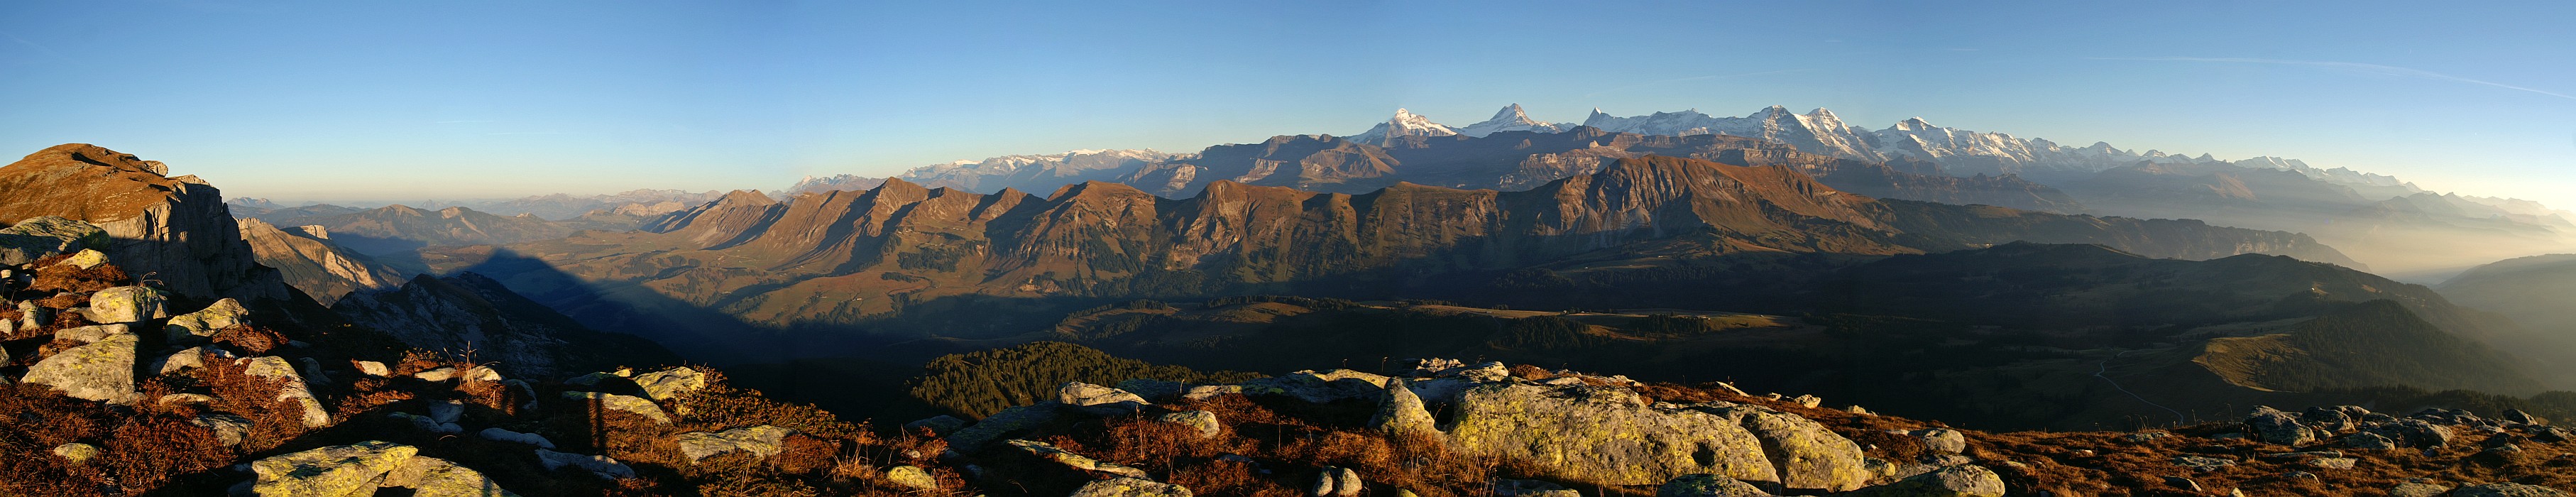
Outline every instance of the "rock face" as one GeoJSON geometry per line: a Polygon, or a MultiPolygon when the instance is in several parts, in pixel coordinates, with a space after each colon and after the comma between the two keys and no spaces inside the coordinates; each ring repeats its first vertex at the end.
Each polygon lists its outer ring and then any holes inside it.
{"type": "Polygon", "coordinates": [[[1528,385],[1486,384],[1468,389],[1457,404],[1448,431],[1453,448],[1469,453],[1520,458],[1537,462],[1566,475],[1607,484],[1652,486],[1686,474],[1712,474],[1748,482],[1781,483],[1781,474],[1764,454],[1763,443],[1734,419],[1694,410],[1650,408],[1634,392],[1614,387],[1544,387],[1528,385]]]}
{"type": "Polygon", "coordinates": [[[336,243],[328,238],[327,230],[320,226],[307,226],[282,229],[263,220],[245,218],[238,221],[242,236],[251,248],[260,264],[280,271],[283,281],[325,305],[332,304],[350,293],[386,290],[399,287],[405,280],[401,271],[336,243]]]}
{"type": "Polygon", "coordinates": [[[547,377],[627,363],[675,363],[677,357],[661,347],[634,336],[596,331],[525,297],[482,275],[467,272],[441,277],[419,275],[396,291],[349,295],[333,306],[333,311],[354,322],[382,330],[410,346],[433,350],[477,350],[477,356],[494,359],[525,375],[547,377]]]}
{"type": "Polygon", "coordinates": [[[277,271],[259,266],[253,251],[242,238],[217,189],[193,176],[166,177],[166,166],[89,144],[66,144],[42,150],[0,169],[0,190],[11,193],[0,197],[0,219],[20,220],[44,216],[58,216],[95,225],[113,240],[100,249],[131,275],[150,274],[166,288],[181,295],[230,297],[246,299],[285,299],[288,293],[277,271]]]}
{"type": "Polygon", "coordinates": [[[736,428],[717,432],[695,432],[678,434],[674,437],[683,455],[693,462],[724,453],[740,451],[750,453],[756,458],[765,458],[782,450],[785,437],[795,431],[775,426],[763,425],[751,427],[736,428]]]}
{"type": "Polygon", "coordinates": [[[131,404],[139,399],[135,379],[137,337],[131,333],[106,336],[98,341],[58,353],[30,367],[21,382],[50,386],[70,397],[119,404],[131,404]]]}
{"type": "Polygon", "coordinates": [[[0,265],[24,265],[47,256],[109,246],[112,241],[105,230],[93,225],[57,216],[42,216],[22,221],[15,225],[0,230],[0,265]]]}

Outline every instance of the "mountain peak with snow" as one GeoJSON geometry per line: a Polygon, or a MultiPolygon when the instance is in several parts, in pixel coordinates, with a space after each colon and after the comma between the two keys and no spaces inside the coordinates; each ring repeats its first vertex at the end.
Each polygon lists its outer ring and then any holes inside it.
{"type": "Polygon", "coordinates": [[[1399,137],[1410,137],[1414,136],[1427,137],[1452,136],[1460,134],[1457,130],[1431,121],[1426,117],[1412,113],[1400,107],[1391,118],[1362,133],[1347,138],[1352,141],[1377,145],[1384,145],[1399,137]]]}
{"type": "Polygon", "coordinates": [[[1463,135],[1480,138],[1494,133],[1508,131],[1531,131],[1543,133],[1553,133],[1562,131],[1570,126],[1539,121],[1529,118],[1520,104],[1514,103],[1503,108],[1491,118],[1485,121],[1458,128],[1457,132],[1463,135]]]}

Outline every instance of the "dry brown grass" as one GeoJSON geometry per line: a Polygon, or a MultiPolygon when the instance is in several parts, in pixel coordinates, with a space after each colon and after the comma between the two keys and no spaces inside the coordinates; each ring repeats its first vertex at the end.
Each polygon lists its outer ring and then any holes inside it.
{"type": "Polygon", "coordinates": [[[131,285],[133,281],[126,273],[112,263],[84,269],[73,266],[51,266],[56,262],[67,259],[69,255],[57,255],[40,259],[27,267],[38,268],[29,289],[41,291],[65,291],[85,294],[108,288],[131,285]]]}

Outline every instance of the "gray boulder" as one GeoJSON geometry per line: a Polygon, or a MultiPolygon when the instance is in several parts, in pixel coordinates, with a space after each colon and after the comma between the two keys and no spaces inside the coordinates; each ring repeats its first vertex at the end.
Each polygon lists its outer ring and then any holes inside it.
{"type": "Polygon", "coordinates": [[[767,425],[737,428],[716,432],[695,432],[678,434],[674,438],[683,454],[692,463],[721,454],[731,452],[744,452],[752,454],[757,458],[766,458],[777,453],[784,448],[785,437],[793,433],[790,429],[767,425]]]}
{"type": "Polygon", "coordinates": [[[1393,379],[1385,388],[1386,394],[1377,411],[1367,426],[1372,429],[1398,436],[1420,436],[1439,437],[1441,433],[1436,426],[1436,422],[1427,409],[1424,403],[1412,390],[1407,380],[1393,379]]]}
{"type": "Polygon", "coordinates": [[[321,427],[330,425],[329,414],[307,387],[304,378],[283,358],[272,356],[250,358],[244,373],[252,376],[284,380],[285,386],[281,388],[279,400],[291,400],[303,408],[303,423],[308,427],[321,427]]]}
{"type": "Polygon", "coordinates": [[[1064,405],[1076,407],[1095,414],[1106,415],[1133,413],[1151,403],[1142,397],[1120,389],[1080,382],[1070,382],[1060,386],[1056,394],[1055,401],[1064,405]]]}
{"type": "Polygon", "coordinates": [[[137,337],[131,333],[105,337],[92,343],[59,352],[31,366],[21,382],[49,386],[71,397],[122,405],[129,405],[141,399],[137,391],[135,374],[137,337]]]}
{"type": "Polygon", "coordinates": [[[2444,486],[2420,481],[2399,483],[2388,490],[2388,497],[2439,497],[2449,492],[2453,487],[2444,486]]]}
{"type": "Polygon", "coordinates": [[[55,333],[55,338],[75,341],[85,343],[92,343],[113,335],[130,334],[131,327],[125,324],[106,324],[71,328],[60,330],[55,333]]]}
{"type": "Polygon", "coordinates": [[[2386,436],[2373,432],[2360,432],[2346,437],[2344,441],[2345,446],[2352,449],[2381,450],[2395,449],[2399,447],[2396,441],[2386,436]]]}
{"type": "Polygon", "coordinates": [[[603,479],[630,478],[635,476],[633,470],[615,459],[605,456],[595,456],[560,452],[542,448],[533,450],[542,466],[550,472],[565,467],[572,467],[586,470],[603,479]]]}
{"type": "Polygon", "coordinates": [[[251,468],[257,476],[251,488],[254,493],[264,496],[328,496],[373,495],[381,478],[411,460],[419,452],[416,447],[380,441],[369,441],[350,445],[325,447],[264,458],[251,463],[251,468]]]}
{"type": "Polygon", "coordinates": [[[2445,495],[2452,497],[2569,497],[2568,492],[2546,487],[2513,483],[2489,483],[2491,484],[2464,486],[2453,490],[2445,495]]]}
{"type": "Polygon", "coordinates": [[[159,290],[141,286],[129,286],[103,289],[91,294],[85,316],[94,323],[132,323],[168,317],[164,307],[166,299],[159,290]]]}
{"type": "Polygon", "coordinates": [[[431,457],[414,457],[383,476],[378,483],[381,488],[409,488],[413,497],[515,497],[516,494],[504,490],[495,482],[481,473],[445,460],[431,457]]]}
{"type": "Polygon", "coordinates": [[[631,379],[651,398],[658,401],[666,401],[675,400],[697,392],[707,386],[707,380],[704,374],[692,368],[684,367],[674,367],[656,372],[637,375],[631,379]]]}
{"type": "Polygon", "coordinates": [[[1333,466],[1324,466],[1318,475],[1316,483],[1312,485],[1308,493],[1309,497],[1358,497],[1365,489],[1365,483],[1359,476],[1355,470],[1333,466]]]}
{"type": "Polygon", "coordinates": [[[560,397],[571,400],[593,402],[603,409],[632,413],[663,424],[668,424],[672,421],[660,406],[649,400],[632,396],[594,392],[562,392],[560,397]]]}
{"type": "Polygon", "coordinates": [[[197,311],[172,317],[164,327],[164,334],[171,343],[184,343],[211,337],[221,330],[245,324],[250,312],[235,299],[225,298],[197,311]]]}
{"type": "Polygon", "coordinates": [[[1194,497],[1189,490],[1178,485],[1159,483],[1148,479],[1132,477],[1121,477],[1094,481],[1086,484],[1074,491],[1067,497],[1194,497]]]}
{"type": "Polygon", "coordinates": [[[2002,497],[2008,491],[2000,476],[1988,469],[1978,465],[1961,465],[1947,467],[1928,473],[1907,478],[1885,485],[1866,488],[1837,495],[1851,497],[1946,497],[1957,496],[2002,497]]]}
{"type": "Polygon", "coordinates": [[[1966,441],[1963,433],[1955,430],[1946,428],[1927,428],[1909,433],[1919,440],[1926,448],[1934,451],[1955,454],[1964,452],[1966,448],[1966,441]]]}
{"type": "Polygon", "coordinates": [[[1243,394],[1255,396],[1286,396],[1310,403],[1328,403],[1352,400],[1375,401],[1383,395],[1387,377],[1366,373],[1337,369],[1323,372],[1301,371],[1281,376],[1254,379],[1240,384],[1243,394]]]}
{"type": "Polygon", "coordinates": [[[552,449],[556,447],[550,440],[538,434],[517,432],[499,428],[488,428],[478,432],[478,437],[489,440],[520,443],[532,445],[544,449],[552,449]]]}
{"type": "Polygon", "coordinates": [[[2528,425],[2548,425],[2549,421],[2546,418],[2517,409],[2508,409],[2500,416],[2506,421],[2528,425]]]}
{"type": "Polygon", "coordinates": [[[1621,387],[1543,386],[1494,383],[1468,389],[1454,408],[1448,436],[1453,448],[1468,454],[1533,460],[1566,477],[1615,485],[1656,485],[1685,474],[1713,474],[1744,481],[1777,483],[1781,479],[1770,459],[1765,457],[1762,441],[1734,419],[1694,410],[1650,408],[1633,392],[1621,387]]]}
{"type": "Polygon", "coordinates": [[[215,433],[220,441],[227,446],[238,446],[253,428],[254,423],[246,418],[228,413],[209,413],[190,420],[192,424],[206,428],[215,433]]]}
{"type": "Polygon", "coordinates": [[[2302,423],[2299,416],[2266,406],[2257,406],[2245,421],[2250,433],[2263,442],[2279,445],[2295,447],[2306,445],[2315,441],[2315,433],[2302,423]]]}
{"type": "Polygon", "coordinates": [[[1015,439],[1006,441],[1008,446],[1024,454],[1083,473],[1144,479],[1150,477],[1144,470],[1101,461],[1067,451],[1048,443],[1015,439]]]}
{"type": "Polygon", "coordinates": [[[1770,494],[1750,484],[1717,475],[1700,474],[1678,476],[1660,486],[1655,493],[1656,497],[1769,497],[1770,494]]]}
{"type": "Polygon", "coordinates": [[[1555,483],[1536,480],[1500,479],[1494,483],[1492,494],[1496,497],[1581,497],[1581,493],[1555,483]]]}
{"type": "Polygon", "coordinates": [[[1744,405],[1707,410],[1714,414],[1735,420],[1761,441],[1764,454],[1778,471],[1786,489],[1797,491],[1843,491],[1863,487],[1876,473],[1869,466],[1858,444],[1805,417],[1758,406],[1744,405]]]}
{"type": "Polygon", "coordinates": [[[1211,439],[1220,436],[1223,432],[1223,426],[1218,417],[1213,412],[1202,410],[1194,410],[1163,414],[1158,419],[1163,422],[1171,423],[1189,427],[1196,431],[1201,439],[1211,439]]]}

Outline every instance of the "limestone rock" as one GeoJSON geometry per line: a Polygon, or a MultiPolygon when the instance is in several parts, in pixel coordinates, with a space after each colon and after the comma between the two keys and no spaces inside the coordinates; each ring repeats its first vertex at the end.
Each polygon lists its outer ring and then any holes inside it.
{"type": "Polygon", "coordinates": [[[632,396],[592,392],[564,392],[560,395],[565,399],[595,402],[602,408],[633,413],[666,425],[672,421],[658,405],[649,400],[632,396]]]}
{"type": "Polygon", "coordinates": [[[1381,401],[1378,411],[1368,423],[1369,428],[1397,436],[1438,436],[1442,433],[1437,429],[1435,421],[1420,398],[1413,392],[1408,381],[1401,379],[1390,380],[1386,388],[1385,399],[1381,401]]]}
{"type": "Polygon", "coordinates": [[[1973,465],[1959,465],[1908,478],[1886,485],[1862,489],[1838,495],[1853,497],[1902,497],[1935,496],[1942,497],[1957,496],[2002,497],[2006,492],[2006,487],[1999,475],[1984,467],[1973,465]]]}
{"type": "Polygon", "coordinates": [[[412,459],[419,451],[415,447],[380,441],[368,441],[350,445],[326,447],[269,457],[252,462],[251,466],[257,477],[252,487],[253,492],[263,496],[328,496],[373,495],[378,485],[378,479],[412,459]]]}
{"type": "Polygon", "coordinates": [[[1696,410],[1648,408],[1634,392],[1618,387],[1541,386],[1494,383],[1467,389],[1455,406],[1448,437],[1453,447],[1465,453],[1534,460],[1567,477],[1615,485],[1654,485],[1685,474],[1714,474],[1743,481],[1777,483],[1780,476],[1764,453],[1761,441],[1736,420],[1696,410]]]}
{"type": "Polygon", "coordinates": [[[1762,442],[1763,453],[1778,471],[1786,489],[1805,491],[1844,491],[1863,487],[1873,475],[1858,444],[1803,416],[1748,405],[1713,410],[1713,414],[1736,420],[1762,442]]]}
{"type": "Polygon", "coordinates": [[[13,266],[24,265],[48,256],[106,246],[112,241],[106,231],[94,225],[57,216],[42,216],[21,221],[0,231],[0,265],[13,266]]]}
{"type": "Polygon", "coordinates": [[[307,427],[322,427],[330,424],[329,414],[306,386],[305,381],[285,359],[273,356],[251,357],[245,371],[246,375],[287,380],[280,393],[280,400],[293,400],[304,408],[303,421],[307,427]]]}
{"type": "Polygon", "coordinates": [[[1100,461],[1063,450],[1051,444],[1035,441],[1014,439],[1004,442],[1009,446],[1031,456],[1078,471],[1136,478],[1150,478],[1144,470],[1100,461]]]}
{"type": "Polygon", "coordinates": [[[1365,489],[1365,483],[1359,476],[1355,470],[1333,466],[1325,466],[1318,474],[1317,481],[1310,489],[1308,496],[1313,497],[1358,497],[1365,489]]]}
{"type": "Polygon", "coordinates": [[[885,474],[887,480],[897,485],[918,490],[933,490],[938,488],[938,480],[926,470],[917,466],[905,465],[900,465],[888,469],[885,474]]]}
{"type": "Polygon", "coordinates": [[[704,374],[694,369],[686,367],[674,367],[666,370],[633,376],[632,380],[645,391],[648,397],[658,401],[674,400],[702,389],[708,384],[704,374]]]}
{"type": "Polygon", "coordinates": [[[517,432],[499,428],[488,428],[478,432],[478,436],[483,439],[527,444],[546,449],[552,449],[556,447],[550,440],[538,434],[517,432]]]}
{"type": "Polygon", "coordinates": [[[93,269],[108,262],[108,257],[102,252],[91,249],[82,249],[68,257],[53,264],[53,266],[68,266],[79,269],[93,269]]]}
{"type": "Polygon", "coordinates": [[[2464,486],[2453,490],[2445,495],[2451,497],[2568,497],[2570,493],[2546,487],[2513,483],[2489,483],[2491,484],[2464,486]]]}
{"type": "Polygon", "coordinates": [[[586,470],[603,479],[628,478],[635,475],[631,468],[610,457],[604,456],[594,456],[560,452],[541,448],[534,451],[543,467],[550,471],[569,466],[586,470]]]}
{"type": "Polygon", "coordinates": [[[379,483],[382,488],[411,488],[413,497],[515,497],[516,494],[504,490],[495,482],[481,473],[441,459],[429,457],[414,457],[384,475],[379,483]]]}
{"type": "Polygon", "coordinates": [[[1201,410],[1166,413],[1157,419],[1161,421],[1190,427],[1199,433],[1201,439],[1214,439],[1223,433],[1223,427],[1218,417],[1213,412],[1201,410]]]}
{"type": "Polygon", "coordinates": [[[724,453],[738,451],[751,453],[757,458],[766,458],[782,450],[786,436],[795,432],[791,429],[767,425],[737,428],[716,432],[694,432],[678,434],[674,438],[684,456],[692,463],[724,453]]]}
{"type": "Polygon", "coordinates": [[[103,289],[93,293],[88,302],[86,316],[91,322],[106,323],[132,323],[168,317],[164,308],[166,297],[158,290],[141,286],[129,286],[103,289]]]}
{"type": "Polygon", "coordinates": [[[387,377],[391,375],[391,371],[389,367],[383,363],[378,361],[360,361],[352,360],[352,366],[362,374],[377,377],[387,377]]]}
{"type": "Polygon", "coordinates": [[[1121,477],[1094,481],[1086,484],[1074,491],[1067,497],[1194,497],[1188,489],[1175,485],[1155,482],[1149,479],[1130,477],[1121,477]]]}
{"type": "Polygon", "coordinates": [[[1055,399],[1058,403],[1079,408],[1096,414],[1107,415],[1123,413],[1131,413],[1150,403],[1140,396],[1113,388],[1081,382],[1069,382],[1059,387],[1055,399]]]}
{"type": "Polygon", "coordinates": [[[139,400],[134,373],[138,338],[130,333],[106,337],[96,342],[62,351],[31,366],[21,382],[50,386],[70,397],[116,404],[131,404],[139,400]]]}
{"type": "Polygon", "coordinates": [[[125,324],[109,324],[78,327],[56,331],[55,338],[76,341],[84,343],[92,343],[114,335],[131,334],[131,327],[125,324]]]}
{"type": "Polygon", "coordinates": [[[164,328],[165,335],[171,343],[184,343],[188,341],[212,336],[221,330],[245,324],[249,311],[237,301],[229,298],[219,300],[203,309],[170,318],[164,328]]]}
{"type": "Polygon", "coordinates": [[[206,428],[215,433],[220,441],[227,446],[238,446],[254,427],[254,423],[247,418],[227,413],[209,413],[190,420],[192,424],[206,428]]]}
{"type": "Polygon", "coordinates": [[[192,176],[170,177],[154,172],[158,167],[134,156],[87,144],[64,144],[39,151],[0,170],[0,206],[0,219],[58,215],[90,224],[104,232],[95,246],[129,275],[148,276],[173,293],[189,296],[282,299],[289,295],[278,271],[260,266],[217,189],[192,176]]]}
{"type": "Polygon", "coordinates": [[[434,383],[445,382],[456,377],[458,372],[454,367],[441,367],[413,374],[414,378],[434,383]]]}
{"type": "Polygon", "coordinates": [[[52,449],[53,454],[71,464],[76,465],[84,464],[89,460],[96,457],[100,451],[96,446],[84,443],[73,442],[60,445],[52,449]]]}
{"type": "Polygon", "coordinates": [[[1657,488],[1656,497],[1769,497],[1770,494],[1750,484],[1721,476],[1706,474],[1693,474],[1676,477],[1657,488]]]}

